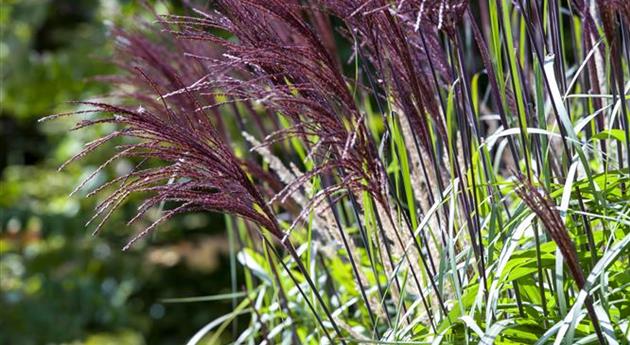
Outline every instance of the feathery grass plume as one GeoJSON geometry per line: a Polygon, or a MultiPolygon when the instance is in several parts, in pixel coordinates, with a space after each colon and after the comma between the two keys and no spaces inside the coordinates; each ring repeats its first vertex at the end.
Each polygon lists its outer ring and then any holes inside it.
{"type": "MultiPolygon", "coordinates": [[[[236,101],[250,101],[291,120],[293,126],[269,134],[262,144],[269,144],[295,136],[304,140],[318,168],[305,174],[296,184],[305,181],[315,175],[328,173],[336,169],[342,169],[344,173],[341,184],[328,187],[331,192],[341,187],[356,192],[365,190],[383,203],[384,197],[380,162],[374,148],[368,141],[365,124],[345,81],[336,64],[318,36],[303,19],[300,12],[302,8],[298,3],[273,1],[219,1],[220,13],[202,13],[204,21],[193,20],[185,21],[177,34],[184,39],[211,41],[224,49],[223,58],[214,62],[210,69],[211,74],[217,70],[228,71],[224,78],[207,75],[205,79],[189,88],[205,93],[220,92],[230,96],[236,101]],[[228,41],[204,31],[206,25],[232,34],[238,41],[228,41]]],[[[289,185],[285,192],[289,193],[298,186],[289,185]]]]}
{"type": "MultiPolygon", "coordinates": [[[[537,188],[528,181],[521,175],[519,177],[521,185],[514,190],[520,197],[542,222],[547,232],[559,248],[566,263],[579,289],[583,289],[586,281],[574,244],[570,237],[568,230],[564,224],[556,207],[546,191],[537,188]]],[[[586,302],[586,306],[600,343],[605,344],[606,342],[600,327],[598,318],[589,296],[586,302]]]]}
{"type": "MultiPolygon", "coordinates": [[[[121,176],[94,191],[90,195],[111,186],[116,186],[116,190],[97,206],[95,217],[103,215],[104,219],[97,226],[97,231],[116,208],[133,193],[148,192],[152,194],[138,209],[138,213],[130,222],[137,220],[152,207],[169,201],[180,205],[165,212],[159,220],[131,239],[126,248],[155,228],[158,224],[179,213],[201,210],[210,210],[235,214],[251,220],[280,236],[279,230],[261,195],[242,169],[243,162],[235,156],[221,133],[205,112],[197,110],[201,107],[199,98],[186,91],[166,100],[163,96],[168,88],[181,87],[205,69],[201,64],[190,64],[183,55],[184,50],[209,52],[208,47],[188,44],[185,49],[177,41],[169,40],[154,43],[139,34],[132,34],[119,30],[114,30],[117,46],[116,64],[128,72],[107,79],[115,86],[116,96],[130,103],[141,104],[135,108],[98,102],[80,102],[90,108],[89,113],[100,113],[107,116],[80,121],[74,129],[105,123],[115,124],[119,129],[104,137],[87,144],[84,149],[65,163],[62,167],[116,138],[125,137],[125,144],[118,146],[119,152],[79,185],[79,189],[100,170],[116,159],[129,158],[140,158],[142,163],[127,175],[121,176]],[[163,163],[157,167],[145,168],[140,165],[153,159],[163,163]],[[165,45],[175,45],[172,51],[165,45]]],[[[213,102],[213,98],[205,98],[203,102],[213,102]]],[[[81,116],[89,112],[82,111],[81,116]]]]}
{"type": "Polygon", "coordinates": [[[616,35],[615,31],[625,22],[625,25],[630,24],[630,5],[628,2],[621,0],[598,0],[597,3],[599,9],[603,27],[607,38],[612,44],[616,35]]]}
{"type": "MultiPolygon", "coordinates": [[[[160,167],[137,169],[108,183],[107,186],[118,185],[116,190],[97,206],[96,216],[103,215],[107,218],[131,193],[148,192],[153,194],[138,209],[138,213],[130,222],[138,219],[150,208],[165,202],[174,202],[180,205],[166,212],[161,218],[131,240],[125,248],[155,228],[158,224],[179,213],[197,210],[207,210],[225,212],[242,216],[273,232],[276,237],[281,235],[260,194],[241,167],[241,162],[224,142],[206,114],[181,107],[188,102],[182,101],[175,107],[155,101],[143,100],[143,106],[135,109],[95,102],[81,102],[94,108],[94,112],[112,115],[106,117],[78,122],[77,128],[104,123],[111,123],[124,127],[103,138],[90,143],[70,161],[83,156],[117,137],[136,139],[137,143],[118,145],[120,152],[112,158],[118,159],[131,157],[164,162],[160,167]]],[[[148,78],[145,74],[138,72],[136,79],[148,78]]],[[[195,105],[194,100],[189,100],[189,105],[195,105]]]]}
{"type": "MultiPolygon", "coordinates": [[[[346,1],[324,1],[324,5],[337,16],[343,19],[352,31],[349,35],[358,42],[357,58],[366,59],[377,72],[379,77],[369,81],[374,93],[382,91],[386,93],[394,92],[393,100],[405,114],[420,136],[418,143],[426,147],[430,145],[427,120],[425,114],[430,116],[436,123],[436,128],[440,134],[445,135],[445,125],[438,111],[437,98],[431,83],[433,73],[438,73],[450,84],[451,78],[444,53],[440,46],[435,27],[428,22],[423,25],[425,42],[414,30],[407,4],[400,9],[385,1],[363,1],[350,0],[346,1]],[[430,59],[438,72],[429,65],[430,59]]],[[[401,0],[400,5],[408,3],[401,0]]],[[[367,78],[371,78],[368,73],[367,78]]]]}

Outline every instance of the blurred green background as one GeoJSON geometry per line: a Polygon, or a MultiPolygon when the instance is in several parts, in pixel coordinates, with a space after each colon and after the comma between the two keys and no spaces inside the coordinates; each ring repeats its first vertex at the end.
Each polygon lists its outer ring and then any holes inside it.
{"type": "MultiPolygon", "coordinates": [[[[37,119],[47,114],[73,109],[66,101],[86,99],[107,93],[106,87],[89,79],[116,71],[107,61],[112,49],[107,30],[113,25],[132,27],[138,23],[131,18],[151,18],[136,1],[108,0],[2,0],[0,12],[1,31],[0,60],[2,83],[0,89],[0,255],[0,344],[182,344],[206,323],[231,310],[231,301],[183,303],[164,303],[165,298],[212,295],[229,292],[230,277],[223,218],[219,215],[196,214],[180,217],[160,227],[157,233],[128,252],[120,250],[132,233],[147,223],[131,228],[124,225],[137,205],[133,200],[112,218],[98,236],[91,236],[91,228],[85,226],[99,197],[84,198],[88,190],[130,168],[131,162],[121,161],[99,174],[85,190],[72,197],[67,196],[79,182],[115,151],[113,146],[104,147],[87,158],[57,173],[59,165],[81,149],[83,144],[99,136],[106,128],[93,128],[77,132],[69,132],[73,119],[39,123],[37,119]]],[[[158,3],[157,10],[178,11],[158,3]]]]}

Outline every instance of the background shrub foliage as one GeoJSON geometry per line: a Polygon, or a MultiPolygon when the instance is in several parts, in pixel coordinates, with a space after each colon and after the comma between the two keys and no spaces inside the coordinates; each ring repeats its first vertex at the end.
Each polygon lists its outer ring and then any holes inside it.
{"type": "Polygon", "coordinates": [[[219,337],[229,332],[234,343],[485,343],[627,343],[629,339],[628,167],[630,163],[629,97],[630,3],[612,0],[588,1],[343,0],[223,0],[199,4],[185,2],[178,14],[157,15],[148,20],[133,16],[136,26],[112,28],[110,37],[117,73],[98,79],[108,83],[112,94],[78,103],[75,111],[53,115],[48,119],[78,119],[74,130],[97,131],[100,137],[89,142],[63,167],[76,170],[76,162],[104,149],[111,153],[97,167],[85,173],[75,191],[97,199],[91,229],[97,232],[126,213],[133,234],[123,249],[133,248],[188,214],[223,213],[227,229],[231,293],[189,300],[227,299],[233,310],[201,327],[188,343],[223,342],[219,337]]]}

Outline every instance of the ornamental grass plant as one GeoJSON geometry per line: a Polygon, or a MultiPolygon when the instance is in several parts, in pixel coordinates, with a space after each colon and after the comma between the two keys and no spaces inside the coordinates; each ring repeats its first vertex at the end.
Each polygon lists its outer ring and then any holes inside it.
{"type": "MultiPolygon", "coordinates": [[[[233,344],[627,344],[630,338],[630,174],[630,2],[623,0],[308,0],[221,0],[188,4],[184,14],[159,16],[130,30],[112,29],[116,52],[112,58],[119,72],[102,78],[115,92],[100,99],[79,102],[75,112],[55,115],[79,118],[75,129],[104,125],[107,135],[89,143],[70,163],[113,141],[119,152],[101,165],[101,169],[121,158],[133,162],[133,169],[88,193],[100,199],[91,225],[95,232],[133,194],[144,199],[131,223],[140,223],[143,230],[132,235],[125,250],[172,218],[187,212],[223,212],[231,246],[232,293],[217,297],[232,299],[233,312],[213,321],[191,337],[190,344],[211,342],[230,326],[237,332],[233,344]]],[[[78,191],[95,176],[98,169],[77,187],[78,191]]]]}

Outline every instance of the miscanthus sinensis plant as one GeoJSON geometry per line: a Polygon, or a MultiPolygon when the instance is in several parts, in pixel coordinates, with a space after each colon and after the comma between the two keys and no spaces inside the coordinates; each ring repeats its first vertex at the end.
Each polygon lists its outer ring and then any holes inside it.
{"type": "Polygon", "coordinates": [[[161,212],[125,248],[159,228],[159,224],[183,212],[224,212],[232,248],[232,264],[244,267],[244,278],[232,277],[234,312],[211,322],[191,338],[190,344],[216,339],[232,324],[235,344],[276,343],[307,344],[342,343],[409,344],[576,343],[627,344],[630,337],[630,252],[630,153],[630,2],[623,0],[481,0],[220,0],[187,8],[187,16],[158,16],[154,24],[131,31],[113,30],[117,50],[113,59],[122,72],[104,79],[113,86],[115,101],[86,101],[74,115],[82,117],[75,128],[105,124],[109,134],[90,143],[71,162],[114,140],[119,150],[101,169],[119,158],[134,161],[136,168],[89,193],[103,196],[95,214],[96,231],[131,195],[140,194],[144,200],[131,222],[146,222],[146,212],[161,212]],[[247,324],[234,322],[245,313],[247,324]]]}

